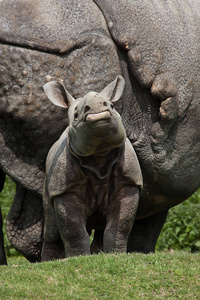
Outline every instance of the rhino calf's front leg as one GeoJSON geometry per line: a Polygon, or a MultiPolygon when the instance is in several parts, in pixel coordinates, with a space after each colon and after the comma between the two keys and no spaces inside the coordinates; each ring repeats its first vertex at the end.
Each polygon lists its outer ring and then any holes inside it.
{"type": "Polygon", "coordinates": [[[62,195],[54,199],[54,206],[56,217],[58,229],[62,240],[64,245],[65,253],[65,257],[74,256],[85,255],[90,254],[90,239],[86,229],[86,219],[84,211],[84,207],[83,205],[76,195],[72,193],[67,193],[69,194],[62,195]]]}
{"type": "Polygon", "coordinates": [[[110,209],[108,213],[107,224],[104,232],[103,245],[104,252],[108,253],[113,251],[121,253],[122,252],[127,252],[127,245],[129,234],[132,228],[136,213],[139,200],[139,189],[135,187],[129,186],[125,186],[121,191],[110,205],[110,209]]]}

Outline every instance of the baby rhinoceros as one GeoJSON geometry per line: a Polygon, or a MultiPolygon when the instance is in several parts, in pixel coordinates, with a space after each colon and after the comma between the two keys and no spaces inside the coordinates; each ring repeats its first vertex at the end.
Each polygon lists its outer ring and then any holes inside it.
{"type": "Polygon", "coordinates": [[[122,95],[125,83],[123,77],[119,76],[100,93],[90,92],[83,97],[75,100],[60,82],[52,82],[45,84],[44,89],[49,99],[56,105],[68,108],[69,125],[60,138],[51,148],[48,155],[46,165],[46,176],[44,192],[44,213],[45,217],[44,240],[42,254],[42,261],[71,256],[94,253],[98,251],[111,252],[126,252],[129,233],[132,228],[138,203],[140,190],[142,186],[142,177],[140,167],[134,150],[130,142],[126,137],[125,130],[120,115],[114,108],[112,103],[118,100],[122,95]],[[95,230],[93,243],[90,248],[90,234],[93,229],[95,230]]]}

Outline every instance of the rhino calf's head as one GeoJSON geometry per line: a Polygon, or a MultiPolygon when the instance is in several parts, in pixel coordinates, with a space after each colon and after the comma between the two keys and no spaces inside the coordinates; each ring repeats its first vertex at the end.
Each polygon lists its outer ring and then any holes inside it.
{"type": "Polygon", "coordinates": [[[54,81],[49,82],[44,85],[44,90],[51,102],[58,106],[68,108],[70,147],[75,154],[81,156],[87,156],[94,155],[101,156],[107,154],[113,149],[122,146],[125,140],[126,136],[125,130],[120,115],[113,107],[113,103],[119,100],[123,92],[125,84],[123,77],[117,76],[115,80],[111,83],[99,93],[95,92],[90,92],[83,97],[75,100],[60,82],[54,81]]]}

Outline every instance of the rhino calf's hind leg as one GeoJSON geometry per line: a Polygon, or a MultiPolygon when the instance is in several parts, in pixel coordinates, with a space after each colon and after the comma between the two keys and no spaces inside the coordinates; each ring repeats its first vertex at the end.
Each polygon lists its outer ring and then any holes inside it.
{"type": "Polygon", "coordinates": [[[54,205],[57,223],[59,232],[64,245],[65,251],[65,257],[74,256],[85,255],[90,254],[90,239],[88,233],[86,229],[86,219],[85,210],[83,204],[79,200],[76,195],[70,193],[61,196],[54,199],[54,205]]]}

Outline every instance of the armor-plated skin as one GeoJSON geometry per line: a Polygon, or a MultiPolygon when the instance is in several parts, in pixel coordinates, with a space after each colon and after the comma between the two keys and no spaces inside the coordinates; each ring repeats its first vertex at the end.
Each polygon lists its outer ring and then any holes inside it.
{"type": "Polygon", "coordinates": [[[134,150],[130,142],[126,137],[125,130],[120,116],[111,103],[118,101],[124,89],[124,79],[120,75],[109,85],[100,93],[91,92],[75,101],[60,82],[48,82],[44,87],[46,94],[54,104],[69,107],[68,115],[69,125],[60,138],[51,148],[47,157],[46,168],[46,177],[44,191],[44,212],[45,222],[44,241],[42,255],[42,260],[50,260],[63,257],[63,243],[65,251],[64,257],[86,254],[90,254],[90,241],[88,233],[95,229],[97,233],[102,232],[101,242],[96,236],[91,247],[91,252],[103,251],[108,252],[126,252],[129,234],[132,228],[138,204],[139,196],[142,185],[142,176],[139,164],[134,150]]]}
{"type": "MultiPolygon", "coordinates": [[[[122,118],[127,136],[134,148],[142,170],[144,184],[133,228],[129,237],[128,251],[154,252],[157,238],[163,225],[169,208],[182,202],[196,191],[200,185],[200,138],[199,129],[200,125],[199,86],[200,63],[199,58],[200,38],[199,34],[200,12],[200,0],[155,0],[151,1],[143,0],[75,0],[45,0],[41,1],[19,0],[1,0],[0,5],[0,163],[0,168],[17,183],[17,193],[7,221],[7,234],[12,244],[30,261],[40,261],[43,222],[42,201],[42,191],[46,156],[50,148],[68,125],[65,110],[50,104],[42,89],[44,83],[53,80],[60,80],[75,98],[83,97],[90,91],[100,91],[120,74],[124,76],[126,84],[124,94],[115,106],[122,118]]],[[[5,176],[0,176],[2,184],[5,176]]]]}

